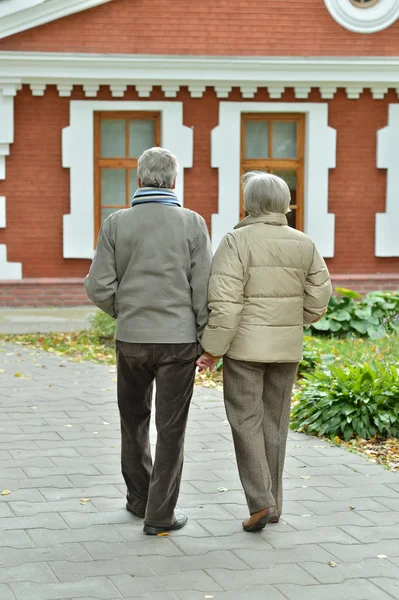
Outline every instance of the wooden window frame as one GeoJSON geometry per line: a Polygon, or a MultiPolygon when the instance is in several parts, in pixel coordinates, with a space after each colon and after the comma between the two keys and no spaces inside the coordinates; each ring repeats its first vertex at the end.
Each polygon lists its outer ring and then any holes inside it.
{"type": "MultiPolygon", "coordinates": [[[[296,204],[291,206],[296,209],[296,229],[303,231],[304,227],[304,162],[305,140],[305,113],[260,113],[241,113],[241,121],[240,178],[249,170],[295,170],[297,175],[296,204]],[[272,123],[276,121],[297,122],[297,157],[294,159],[275,159],[271,158],[245,159],[245,123],[248,121],[267,121],[272,124],[269,129],[268,152],[270,158],[272,155],[272,145],[273,127],[272,123]]],[[[241,187],[240,210],[240,215],[241,219],[245,217],[245,212],[243,204],[243,193],[241,187]]]]}
{"type": "Polygon", "coordinates": [[[125,120],[126,122],[132,120],[154,120],[154,146],[161,146],[161,116],[160,112],[150,111],[95,111],[94,114],[94,239],[97,240],[101,225],[101,208],[113,208],[116,210],[130,206],[130,188],[129,169],[137,168],[138,161],[138,157],[132,158],[127,158],[129,153],[129,144],[130,128],[126,125],[125,138],[125,158],[101,158],[101,122],[104,120],[125,120]],[[104,168],[126,168],[126,205],[101,205],[101,170],[104,168]]]}

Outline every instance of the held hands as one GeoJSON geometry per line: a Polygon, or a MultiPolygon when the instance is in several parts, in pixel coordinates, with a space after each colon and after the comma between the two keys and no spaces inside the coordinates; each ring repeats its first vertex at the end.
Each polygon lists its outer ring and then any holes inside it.
{"type": "Polygon", "coordinates": [[[207,353],[204,353],[197,361],[197,363],[196,363],[198,367],[200,372],[202,372],[208,369],[212,371],[215,367],[219,359],[219,357],[215,357],[207,353]]]}

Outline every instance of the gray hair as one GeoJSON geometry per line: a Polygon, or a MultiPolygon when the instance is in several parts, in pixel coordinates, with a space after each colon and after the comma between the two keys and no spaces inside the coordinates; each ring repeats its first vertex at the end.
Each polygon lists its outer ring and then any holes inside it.
{"type": "Polygon", "coordinates": [[[175,156],[167,150],[160,147],[154,147],[145,151],[140,157],[138,161],[137,175],[140,180],[143,187],[148,187],[171,188],[177,175],[179,169],[179,165],[175,156]]]}
{"type": "Polygon", "coordinates": [[[252,216],[259,216],[265,213],[275,212],[285,214],[290,212],[289,206],[291,200],[291,196],[289,188],[286,182],[281,178],[275,175],[264,172],[256,171],[252,171],[245,174],[242,179],[244,195],[244,207],[247,213],[252,216]]]}

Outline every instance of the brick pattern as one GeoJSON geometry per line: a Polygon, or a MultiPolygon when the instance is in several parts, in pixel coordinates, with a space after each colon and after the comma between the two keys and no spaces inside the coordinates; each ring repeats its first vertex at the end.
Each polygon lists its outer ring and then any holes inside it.
{"type": "Polygon", "coordinates": [[[155,12],[151,0],[115,0],[106,4],[15,35],[0,41],[0,50],[11,50],[151,54],[294,56],[334,56],[381,55],[392,56],[398,54],[399,21],[383,31],[368,35],[350,32],[336,23],[321,0],[297,0],[293,2],[278,0],[227,0],[192,2],[185,0],[157,0],[155,12]]]}

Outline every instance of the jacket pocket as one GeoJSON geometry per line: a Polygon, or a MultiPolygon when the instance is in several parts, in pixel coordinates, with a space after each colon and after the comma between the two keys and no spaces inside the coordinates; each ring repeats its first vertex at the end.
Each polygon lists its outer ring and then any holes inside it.
{"type": "Polygon", "coordinates": [[[186,362],[198,358],[199,354],[198,353],[199,345],[196,341],[191,343],[172,344],[172,354],[173,358],[177,361],[186,362]]]}
{"type": "Polygon", "coordinates": [[[140,343],[133,343],[116,340],[116,344],[117,350],[121,352],[124,356],[132,358],[137,358],[140,352],[142,344],[140,343]]]}

